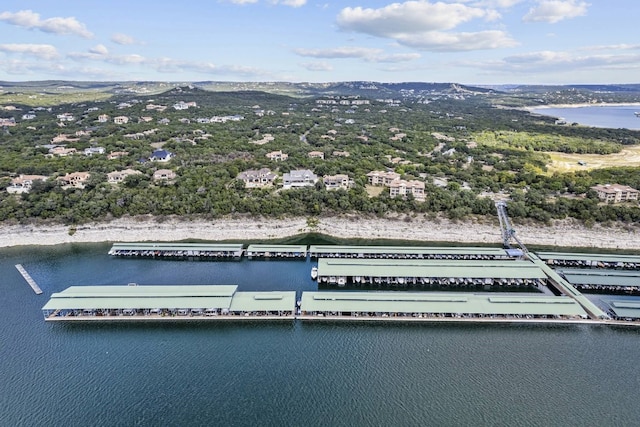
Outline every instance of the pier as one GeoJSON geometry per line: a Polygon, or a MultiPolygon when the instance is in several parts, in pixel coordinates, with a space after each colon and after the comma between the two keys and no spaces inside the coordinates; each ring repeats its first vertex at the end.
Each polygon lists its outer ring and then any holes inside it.
{"type": "Polygon", "coordinates": [[[43,293],[43,292],[35,281],[30,275],[24,268],[21,264],[20,264],[15,265],[15,266],[25,280],[31,287],[35,293],[39,295],[43,293]]]}
{"type": "Polygon", "coordinates": [[[214,244],[192,243],[157,243],[118,243],[114,244],[108,253],[113,256],[126,257],[174,258],[188,258],[192,257],[207,258],[240,258],[243,254],[243,244],[214,244]]]}

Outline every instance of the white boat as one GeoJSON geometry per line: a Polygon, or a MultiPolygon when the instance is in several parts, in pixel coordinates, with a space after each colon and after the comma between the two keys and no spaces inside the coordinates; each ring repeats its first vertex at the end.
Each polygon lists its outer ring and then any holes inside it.
{"type": "Polygon", "coordinates": [[[346,283],[346,277],[345,277],[342,276],[338,278],[337,281],[338,286],[344,286],[346,283]]]}
{"type": "Polygon", "coordinates": [[[314,280],[316,280],[318,276],[318,268],[314,266],[311,270],[311,278],[314,280]]]}

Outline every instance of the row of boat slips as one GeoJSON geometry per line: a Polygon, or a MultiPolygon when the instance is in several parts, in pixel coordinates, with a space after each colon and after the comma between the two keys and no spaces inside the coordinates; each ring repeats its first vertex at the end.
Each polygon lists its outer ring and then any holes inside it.
{"type": "Polygon", "coordinates": [[[553,267],[568,267],[591,268],[628,269],[640,269],[640,256],[636,255],[601,254],[579,253],[538,252],[537,256],[542,260],[553,267]]]}
{"type": "Polygon", "coordinates": [[[480,294],[451,294],[404,292],[303,292],[300,309],[300,317],[320,317],[411,318],[478,318],[511,319],[587,319],[588,315],[575,300],[562,296],[503,296],[480,294]]]}
{"type": "Polygon", "coordinates": [[[576,301],[567,297],[531,295],[508,296],[495,294],[392,292],[303,292],[300,302],[296,301],[295,291],[249,292],[237,292],[237,286],[215,285],[137,286],[72,286],[59,293],[55,293],[42,309],[46,321],[105,321],[110,320],[127,321],[148,320],[249,319],[338,318],[406,318],[417,319],[452,318],[543,319],[585,319],[589,316],[576,301]]]}
{"type": "Polygon", "coordinates": [[[408,284],[419,285],[447,285],[451,286],[460,285],[490,286],[494,285],[515,286],[536,286],[542,284],[547,277],[543,270],[530,261],[508,260],[510,261],[494,260],[415,260],[395,259],[391,260],[379,259],[334,259],[320,258],[318,262],[317,274],[319,283],[343,285],[349,283],[356,284],[391,284],[404,285],[408,284]]]}
{"type": "Polygon", "coordinates": [[[522,257],[522,252],[518,250],[495,248],[471,247],[412,247],[390,246],[349,246],[327,245],[285,245],[251,244],[245,249],[243,244],[193,243],[180,243],[145,242],[141,243],[115,243],[109,251],[109,255],[127,257],[189,257],[238,258],[244,255],[251,258],[306,258],[308,253],[313,258],[372,258],[401,259],[437,259],[468,260],[508,260],[522,257]]]}
{"type": "Polygon", "coordinates": [[[518,250],[485,247],[411,247],[389,246],[351,246],[329,245],[310,245],[309,250],[310,258],[377,258],[400,259],[440,259],[463,260],[488,260],[511,259],[522,256],[522,252],[518,250]]]}
{"type": "Polygon", "coordinates": [[[617,300],[613,298],[601,299],[609,308],[608,313],[613,319],[630,322],[640,320],[640,300],[617,300]]]}
{"type": "Polygon", "coordinates": [[[51,298],[42,309],[46,321],[103,320],[140,320],[183,318],[291,318],[295,315],[296,291],[270,292],[237,292],[237,285],[202,285],[136,286],[72,286],[59,293],[52,294],[51,298]]]}
{"type": "Polygon", "coordinates": [[[154,243],[119,243],[113,244],[108,254],[113,256],[130,257],[201,257],[224,258],[240,258],[243,254],[244,249],[242,244],[218,244],[184,243],[164,243],[156,242],[154,243]]]}
{"type": "Polygon", "coordinates": [[[557,272],[576,288],[581,291],[615,293],[629,293],[634,294],[640,292],[640,271],[601,269],[562,269],[557,272]]]}

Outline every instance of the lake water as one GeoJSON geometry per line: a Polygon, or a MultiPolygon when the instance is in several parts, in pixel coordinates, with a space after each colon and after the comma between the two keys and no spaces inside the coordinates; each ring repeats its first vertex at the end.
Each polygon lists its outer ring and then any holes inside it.
{"type": "Polygon", "coordinates": [[[316,324],[288,321],[279,323],[99,324],[45,324],[40,310],[51,294],[72,285],[107,284],[238,284],[241,291],[278,289],[315,290],[317,285],[309,279],[310,261],[166,261],[110,258],[106,243],[54,246],[0,249],[0,298],[0,426],[183,426],[188,425],[257,426],[636,426],[640,420],[638,358],[640,351],[640,329],[593,326],[354,324],[334,323],[316,324]],[[37,297],[13,266],[21,262],[45,292],[37,297]]]}
{"type": "Polygon", "coordinates": [[[612,128],[616,129],[623,128],[634,130],[640,130],[640,118],[636,117],[634,113],[640,111],[640,106],[594,106],[563,108],[540,108],[530,110],[534,113],[553,117],[562,118],[568,123],[578,123],[582,125],[597,127],[612,128]]]}

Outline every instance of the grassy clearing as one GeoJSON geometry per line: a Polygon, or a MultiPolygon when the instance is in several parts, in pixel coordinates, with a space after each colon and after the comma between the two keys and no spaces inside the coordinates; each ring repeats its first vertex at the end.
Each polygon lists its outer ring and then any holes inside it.
{"type": "Polygon", "coordinates": [[[560,172],[571,172],[581,170],[591,170],[611,167],[640,166],[640,145],[635,146],[628,146],[618,153],[604,155],[592,154],[574,154],[555,152],[547,152],[551,160],[547,167],[549,173],[560,172]],[[585,162],[584,166],[578,163],[585,162]]]}
{"type": "Polygon", "coordinates": [[[370,198],[371,197],[375,197],[381,194],[385,189],[385,187],[381,186],[376,186],[366,185],[366,191],[370,198]]]}
{"type": "Polygon", "coordinates": [[[101,101],[111,98],[111,94],[104,92],[91,91],[87,92],[53,93],[40,92],[36,93],[23,92],[19,93],[6,93],[0,94],[0,105],[10,105],[12,104],[25,105],[33,107],[39,106],[48,107],[66,104],[101,101]]]}

